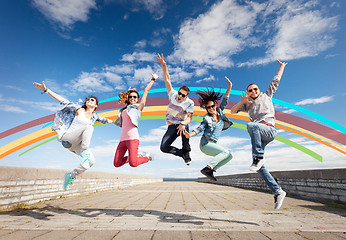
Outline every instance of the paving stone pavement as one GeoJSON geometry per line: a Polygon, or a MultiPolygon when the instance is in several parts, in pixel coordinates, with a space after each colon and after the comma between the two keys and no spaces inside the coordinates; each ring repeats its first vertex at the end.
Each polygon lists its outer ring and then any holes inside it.
{"type": "Polygon", "coordinates": [[[138,239],[142,240],[175,239],[201,240],[206,239],[296,239],[346,239],[346,206],[332,206],[291,197],[287,196],[280,210],[273,210],[273,196],[268,193],[254,191],[225,186],[194,182],[163,182],[107,191],[56,200],[48,201],[25,208],[0,213],[0,240],[40,239],[138,239]]]}

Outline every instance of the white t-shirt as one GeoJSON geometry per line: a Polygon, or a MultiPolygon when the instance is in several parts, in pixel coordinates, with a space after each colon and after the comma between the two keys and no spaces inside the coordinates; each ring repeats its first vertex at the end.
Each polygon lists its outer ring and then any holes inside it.
{"type": "Polygon", "coordinates": [[[184,101],[180,102],[177,102],[177,96],[178,92],[176,90],[172,89],[169,94],[169,103],[167,108],[166,117],[166,123],[169,124],[169,123],[178,124],[185,120],[187,117],[187,113],[193,113],[194,102],[190,99],[187,97],[184,101]]]}

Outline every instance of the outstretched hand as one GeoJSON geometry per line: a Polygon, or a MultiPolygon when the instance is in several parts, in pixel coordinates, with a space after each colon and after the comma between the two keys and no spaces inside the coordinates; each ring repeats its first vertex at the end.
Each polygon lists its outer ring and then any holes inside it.
{"type": "Polygon", "coordinates": [[[42,83],[43,84],[40,84],[36,82],[33,83],[34,86],[38,89],[42,91],[46,90],[46,87],[43,80],[42,83]]]}
{"type": "Polygon", "coordinates": [[[241,102],[242,104],[247,103],[251,103],[253,102],[248,99],[249,97],[249,95],[245,92],[243,92],[241,96],[240,94],[241,100],[241,102]]]}
{"type": "Polygon", "coordinates": [[[282,62],[279,60],[276,61],[280,64],[280,68],[281,66],[285,67],[288,63],[286,62],[282,62]]]}
{"type": "Polygon", "coordinates": [[[157,62],[161,64],[162,65],[166,64],[166,63],[163,58],[163,54],[159,55],[161,54],[156,54],[158,55],[154,57],[158,60],[153,62],[157,62]]]}

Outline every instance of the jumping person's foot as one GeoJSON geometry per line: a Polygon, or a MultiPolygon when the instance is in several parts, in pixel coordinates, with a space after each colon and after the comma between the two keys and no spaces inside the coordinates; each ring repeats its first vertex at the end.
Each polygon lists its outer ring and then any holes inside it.
{"type": "Polygon", "coordinates": [[[183,152],[183,158],[187,166],[188,165],[189,166],[191,162],[191,158],[190,157],[189,152],[185,152],[184,154],[183,152]]]}
{"type": "Polygon", "coordinates": [[[253,156],[253,161],[252,165],[251,165],[249,170],[253,172],[255,172],[259,170],[265,162],[265,158],[264,160],[263,156],[255,156],[254,158],[253,156]]]}
{"type": "Polygon", "coordinates": [[[149,161],[152,161],[153,160],[149,153],[145,152],[141,152],[140,154],[139,152],[137,156],[140,157],[147,157],[149,161]]]}
{"type": "Polygon", "coordinates": [[[286,193],[287,192],[283,191],[278,194],[274,195],[274,209],[276,210],[280,209],[281,206],[286,195],[286,193]]]}
{"type": "Polygon", "coordinates": [[[83,151],[78,157],[78,158],[80,161],[82,166],[87,169],[90,168],[90,153],[86,151],[83,151]]]}
{"type": "Polygon", "coordinates": [[[214,176],[213,174],[213,170],[207,167],[203,168],[200,172],[204,175],[209,179],[214,181],[218,181],[217,180],[214,176]]]}
{"type": "Polygon", "coordinates": [[[73,180],[75,180],[75,177],[72,177],[72,176],[71,172],[67,172],[69,173],[65,173],[64,176],[64,185],[63,183],[64,190],[68,190],[73,180]]]}

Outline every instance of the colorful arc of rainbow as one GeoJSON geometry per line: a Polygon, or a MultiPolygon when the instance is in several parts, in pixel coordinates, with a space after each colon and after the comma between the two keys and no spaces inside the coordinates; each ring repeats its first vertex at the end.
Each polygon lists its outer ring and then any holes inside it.
{"type": "MultiPolygon", "coordinates": [[[[314,140],[334,149],[346,155],[346,148],[328,139],[329,138],[345,145],[346,141],[345,135],[340,132],[345,128],[322,116],[300,107],[277,99],[273,99],[273,102],[278,104],[298,111],[304,113],[332,126],[340,131],[337,131],[316,123],[291,115],[277,111],[277,123],[280,128],[314,140]],[[299,127],[280,120],[285,119],[292,122],[294,120],[299,127]],[[327,138],[319,135],[319,133],[327,137],[327,138]]],[[[17,140],[0,148],[0,159],[9,154],[20,149],[49,137],[55,135],[46,131],[46,129],[42,129],[45,133],[41,136],[37,137],[30,134],[27,136],[17,140]],[[31,135],[34,139],[29,139],[31,135]],[[11,145],[11,149],[7,148],[11,145]],[[26,139],[24,144],[23,139],[26,139]]],[[[32,121],[1,133],[0,134],[0,138],[2,138],[23,130],[52,120],[55,115],[50,115],[45,117],[32,121]]],[[[119,99],[115,97],[100,101],[99,108],[100,110],[107,110],[115,107],[111,105],[111,101],[119,99]]],[[[164,104],[163,98],[148,98],[147,105],[160,103],[160,104],[164,104]]],[[[227,113],[228,117],[242,120],[249,121],[246,116],[236,115],[227,113]]],[[[155,93],[166,92],[165,87],[160,89],[154,89],[150,90],[150,93],[155,93]]],[[[231,94],[239,95],[243,92],[232,89],[231,94]]],[[[190,87],[192,91],[202,90],[207,88],[190,87]]],[[[52,140],[50,139],[32,148],[31,150],[52,140]]],[[[227,89],[216,89],[216,91],[225,92],[227,89]]],[[[115,111],[109,111],[114,113],[113,119],[116,119],[115,111]]],[[[204,115],[205,112],[201,112],[200,115],[204,115]]],[[[30,150],[30,149],[21,154],[22,155],[30,150]]],[[[158,116],[152,116],[153,119],[158,116]]],[[[164,108],[164,106],[157,106],[159,107],[164,108]]],[[[287,145],[292,146],[292,143],[287,145]]],[[[143,94],[141,90],[140,94],[143,94]]],[[[44,127],[48,125],[46,123],[44,127]]],[[[289,140],[285,142],[287,144],[289,140]]]]}
{"type": "MultiPolygon", "coordinates": [[[[283,137],[279,136],[278,136],[274,139],[295,148],[316,159],[321,162],[323,161],[322,156],[311,150],[297,143],[283,137]]],[[[144,116],[139,119],[141,120],[164,119],[165,119],[165,115],[147,115],[149,116],[144,116]]],[[[27,150],[19,155],[20,156],[21,156],[26,153],[51,141],[57,139],[57,137],[53,137],[27,150]]],[[[237,123],[235,123],[231,126],[239,129],[246,130],[246,125],[237,123]]],[[[202,121],[203,118],[194,116],[193,119],[195,121],[202,121]]],[[[99,123],[95,124],[94,127],[96,127],[104,125],[105,124],[99,123]]]]}

